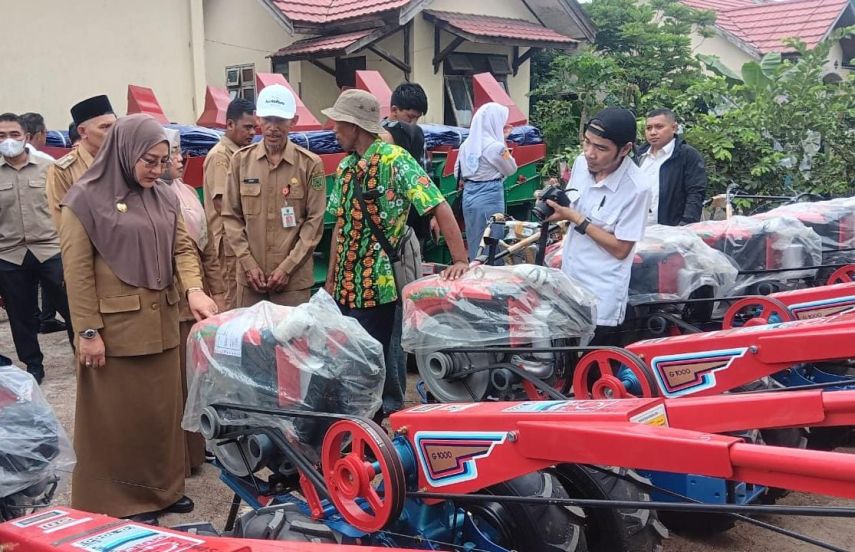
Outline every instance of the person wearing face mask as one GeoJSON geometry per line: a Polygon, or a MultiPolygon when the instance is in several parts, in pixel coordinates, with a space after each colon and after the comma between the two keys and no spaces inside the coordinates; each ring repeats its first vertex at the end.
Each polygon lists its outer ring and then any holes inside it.
{"type": "Polygon", "coordinates": [[[162,126],[149,115],[135,114],[118,120],[88,170],[71,188],[61,204],[60,238],[72,320],[78,333],[77,395],[74,436],[77,459],[72,483],[72,508],[150,522],[164,512],[187,513],[195,506],[184,494],[185,468],[185,444],[180,422],[183,410],[180,362],[179,304],[183,294],[197,321],[218,313],[216,304],[205,292],[195,247],[187,231],[178,199],[160,179],[171,152],[162,126]]]}
{"type": "MultiPolygon", "coordinates": [[[[45,192],[45,176],[52,162],[27,153],[25,132],[20,117],[7,113],[0,116],[0,295],[4,299],[16,352],[20,360],[40,384],[44,376],[43,356],[38,341],[39,322],[38,317],[38,284],[65,321],[70,321],[67,301],[62,284],[63,271],[58,237],[49,213],[45,192]]],[[[67,328],[70,340],[73,335],[70,323],[67,328]]]]}
{"type": "Polygon", "coordinates": [[[59,230],[60,218],[60,205],[66,193],[91,165],[109,131],[117,119],[107,96],[102,95],[83,100],[71,108],[72,124],[79,136],[78,146],[57,161],[48,172],[46,190],[49,205],[54,222],[59,230]]]}
{"type": "MultiPolygon", "coordinates": [[[[170,162],[161,178],[178,200],[188,233],[195,247],[196,260],[202,275],[203,287],[214,299],[220,312],[227,310],[225,297],[226,287],[214,243],[210,238],[204,209],[194,188],[183,182],[184,164],[180,148],[180,136],[178,131],[173,129],[164,129],[170,144],[170,162]]],[[[187,395],[186,360],[186,344],[191,330],[196,320],[185,297],[180,304],[180,358],[182,394],[185,403],[187,395]]],[[[192,471],[205,462],[205,441],[199,433],[185,432],[186,455],[185,460],[185,476],[190,476],[192,471]]]]}
{"type": "Polygon", "coordinates": [[[505,143],[512,128],[508,125],[509,108],[498,103],[490,102],[480,107],[473,117],[469,135],[460,147],[459,160],[455,168],[455,174],[463,183],[463,211],[469,256],[471,260],[475,260],[489,218],[496,213],[504,213],[505,208],[504,193],[504,179],[517,171],[517,165],[505,143]]]}
{"type": "Polygon", "coordinates": [[[289,141],[289,129],[297,122],[296,101],[291,91],[282,85],[270,85],[259,93],[256,106],[257,120],[264,136],[261,141],[238,150],[232,158],[222,206],[222,217],[227,239],[237,258],[237,307],[249,307],[263,300],[287,306],[295,306],[308,301],[314,280],[312,255],[322,236],[326,197],[325,178],[321,158],[289,141]]]}

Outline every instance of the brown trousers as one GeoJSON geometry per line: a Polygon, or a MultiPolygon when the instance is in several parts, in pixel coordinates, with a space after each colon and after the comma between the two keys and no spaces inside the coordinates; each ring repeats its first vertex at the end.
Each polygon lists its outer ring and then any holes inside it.
{"type": "Polygon", "coordinates": [[[242,285],[238,285],[238,298],[237,307],[251,307],[264,299],[275,304],[286,306],[295,307],[306,302],[310,299],[311,291],[310,289],[261,294],[250,287],[242,285]]]}
{"type": "MultiPolygon", "coordinates": [[[[205,461],[205,440],[200,433],[184,431],[185,449],[185,477],[190,477],[192,470],[202,465],[205,461]]],[[[186,402],[190,383],[187,378],[188,368],[186,360],[187,344],[189,335],[194,323],[193,321],[181,321],[180,325],[181,345],[179,346],[180,350],[182,394],[183,399],[182,404],[182,413],[186,402]]]]}

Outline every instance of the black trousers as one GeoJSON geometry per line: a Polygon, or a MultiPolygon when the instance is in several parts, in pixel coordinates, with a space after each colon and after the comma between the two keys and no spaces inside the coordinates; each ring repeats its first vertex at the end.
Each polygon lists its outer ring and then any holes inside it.
{"type": "Polygon", "coordinates": [[[55,319],[57,312],[56,308],[53,303],[52,297],[43,290],[42,294],[41,309],[38,315],[40,323],[44,323],[49,322],[55,319]]]}
{"type": "MultiPolygon", "coordinates": [[[[379,342],[383,346],[384,359],[388,359],[391,339],[395,325],[396,310],[397,302],[391,302],[376,307],[357,309],[339,305],[342,314],[356,319],[366,332],[379,342]]],[[[387,366],[383,395],[384,405],[394,401],[394,397],[400,396],[400,389],[395,389],[399,385],[398,378],[390,370],[394,369],[387,366]]]]}
{"type": "Polygon", "coordinates": [[[39,382],[44,375],[43,357],[38,340],[39,320],[37,316],[38,310],[38,288],[39,284],[58,312],[67,322],[69,342],[73,343],[73,331],[71,326],[67,299],[63,285],[63,270],[60,254],[40,263],[37,258],[28,251],[21,266],[0,260],[0,295],[4,297],[12,335],[18,357],[39,382]]]}
{"type": "Polygon", "coordinates": [[[595,330],[595,334],[588,346],[612,346],[617,347],[621,346],[621,335],[620,326],[601,326],[597,325],[595,330]]]}

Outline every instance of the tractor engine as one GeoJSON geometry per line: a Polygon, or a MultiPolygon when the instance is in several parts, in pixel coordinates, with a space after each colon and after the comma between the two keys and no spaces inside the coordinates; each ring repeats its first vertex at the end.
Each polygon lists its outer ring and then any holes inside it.
{"type": "Polygon", "coordinates": [[[49,505],[59,485],[71,472],[75,463],[73,450],[65,432],[32,376],[14,366],[0,366],[0,522],[26,515],[39,508],[49,505]]]}

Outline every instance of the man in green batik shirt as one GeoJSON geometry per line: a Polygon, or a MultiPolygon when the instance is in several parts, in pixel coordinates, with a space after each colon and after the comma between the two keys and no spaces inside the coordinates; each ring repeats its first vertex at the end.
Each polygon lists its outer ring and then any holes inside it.
{"type": "Polygon", "coordinates": [[[365,330],[382,344],[387,354],[395,318],[395,306],[399,299],[391,263],[368,225],[364,224],[365,216],[354,193],[354,186],[360,186],[369,215],[391,245],[395,248],[404,234],[410,206],[414,207],[420,215],[433,214],[452,254],[453,264],[441,274],[444,279],[457,279],[468,270],[468,259],[461,233],[450,207],[419,163],[400,147],[383,142],[378,136],[383,130],[380,124],[380,105],[375,96],[360,90],[347,90],[341,94],[332,108],[323,111],[335,124],[336,137],[343,150],[351,153],[339,164],[335,184],[329,198],[328,211],[338,218],[333,235],[326,288],[338,303],[342,313],[358,320],[365,330]]]}

